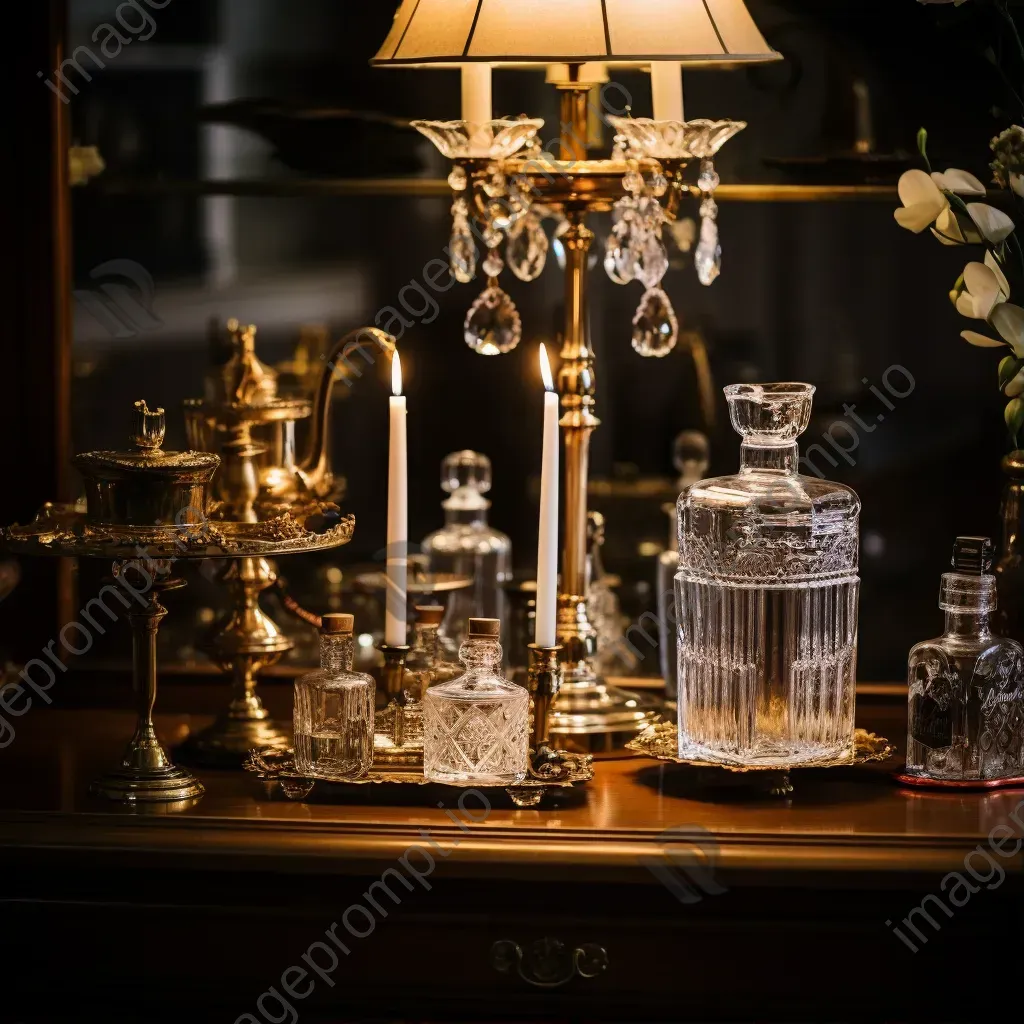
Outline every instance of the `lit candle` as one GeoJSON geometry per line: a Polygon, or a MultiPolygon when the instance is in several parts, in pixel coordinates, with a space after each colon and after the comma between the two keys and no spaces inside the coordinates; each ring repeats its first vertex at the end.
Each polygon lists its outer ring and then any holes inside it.
{"type": "Polygon", "coordinates": [[[540,344],[540,365],[545,388],[544,405],[543,449],[541,479],[536,604],[535,643],[542,647],[554,647],[556,643],[557,574],[559,482],[559,398],[554,389],[552,374],[545,346],[540,344]]]}
{"type": "Polygon", "coordinates": [[[385,643],[390,646],[405,646],[407,641],[406,615],[407,611],[408,470],[407,463],[407,415],[406,398],[402,394],[402,375],[399,355],[396,349],[392,359],[392,385],[393,395],[390,399],[387,530],[386,542],[387,572],[385,643]]]}
{"type": "Polygon", "coordinates": [[[651,70],[653,101],[653,115],[655,121],[684,121],[684,111],[682,71],[679,62],[655,61],[651,65],[651,70]]]}
{"type": "Polygon", "coordinates": [[[480,128],[492,119],[492,87],[491,66],[480,63],[474,63],[461,66],[462,84],[462,120],[467,122],[471,153],[475,151],[488,152],[491,141],[489,129],[480,128]]]}

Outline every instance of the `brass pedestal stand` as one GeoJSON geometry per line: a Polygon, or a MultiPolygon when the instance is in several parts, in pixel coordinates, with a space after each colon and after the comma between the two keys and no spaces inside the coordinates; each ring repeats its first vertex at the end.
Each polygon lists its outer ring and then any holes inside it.
{"type": "Polygon", "coordinates": [[[229,705],[208,728],[192,736],[176,752],[187,763],[230,767],[239,766],[251,749],[287,748],[291,741],[290,729],[271,720],[256,691],[258,673],[275,663],[295,645],[259,606],[259,595],[276,582],[276,576],[267,558],[243,558],[232,562],[223,578],[229,591],[232,613],[209,644],[210,654],[225,673],[232,677],[232,690],[229,705]]]}
{"type": "MultiPolygon", "coordinates": [[[[176,577],[153,581],[146,604],[140,609],[133,608],[127,616],[133,632],[133,686],[138,703],[138,717],[135,731],[119,768],[94,781],[89,788],[94,794],[113,800],[129,803],[158,802],[186,805],[202,796],[205,788],[189,771],[173,764],[155,734],[152,715],[157,693],[156,638],[160,623],[168,612],[158,599],[164,592],[185,587],[185,581],[176,577]]],[[[131,572],[130,563],[116,563],[115,573],[131,572]]]]}

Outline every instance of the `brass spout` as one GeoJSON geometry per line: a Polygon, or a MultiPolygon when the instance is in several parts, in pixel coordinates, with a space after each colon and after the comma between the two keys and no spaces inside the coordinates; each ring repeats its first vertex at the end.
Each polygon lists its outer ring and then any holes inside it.
{"type": "Polygon", "coordinates": [[[363,327],[350,332],[340,339],[327,354],[315,395],[307,454],[303,464],[295,470],[308,493],[317,498],[329,496],[333,488],[334,478],[328,452],[328,436],[331,402],[335,381],[340,377],[350,386],[352,379],[363,376],[363,367],[351,360],[356,353],[370,366],[375,360],[374,346],[389,354],[394,352],[397,344],[394,337],[375,327],[363,327]]]}

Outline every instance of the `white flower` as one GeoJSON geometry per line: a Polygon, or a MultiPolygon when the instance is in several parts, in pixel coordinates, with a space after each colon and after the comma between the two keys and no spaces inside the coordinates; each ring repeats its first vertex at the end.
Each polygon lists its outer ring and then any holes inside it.
{"type": "Polygon", "coordinates": [[[967,207],[967,211],[983,238],[987,241],[993,243],[1001,242],[1013,232],[1014,224],[1011,218],[1003,212],[985,204],[977,203],[969,203],[967,207]]]}
{"type": "Polygon", "coordinates": [[[900,178],[898,184],[898,193],[903,207],[895,211],[894,217],[901,226],[915,233],[919,233],[934,224],[938,218],[949,210],[949,202],[929,175],[921,170],[916,169],[905,172],[900,178]]]}
{"type": "Polygon", "coordinates": [[[956,308],[964,316],[977,319],[988,320],[996,306],[1007,301],[1010,295],[1010,286],[997,262],[991,252],[986,252],[985,263],[973,262],[967,264],[963,275],[965,287],[956,300],[956,308]]]}
{"type": "Polygon", "coordinates": [[[994,339],[972,331],[965,331],[960,334],[968,343],[980,347],[996,348],[1008,345],[1017,358],[1024,358],[1024,309],[1008,302],[997,304],[990,315],[989,322],[996,330],[1002,340],[994,339]]]}
{"type": "Polygon", "coordinates": [[[930,176],[939,189],[963,195],[971,195],[982,196],[986,195],[986,189],[979,179],[968,172],[953,168],[948,168],[944,173],[932,172],[930,176]]]}

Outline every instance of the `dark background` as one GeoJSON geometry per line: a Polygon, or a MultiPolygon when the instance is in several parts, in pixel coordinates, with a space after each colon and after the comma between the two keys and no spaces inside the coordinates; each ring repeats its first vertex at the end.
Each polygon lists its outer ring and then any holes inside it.
{"type": "MultiPolygon", "coordinates": [[[[255,98],[422,118],[459,116],[459,86],[456,72],[372,70],[368,64],[390,25],[394,4],[301,0],[175,0],[152,16],[158,27],[151,40],[132,42],[70,101],[74,141],[101,151],[107,170],[73,195],[75,287],[95,287],[89,271],[108,260],[135,260],[153,276],[159,330],[115,338],[78,302],[75,309],[72,451],[125,445],[130,402],[142,397],[169,410],[171,448],[184,444],[180,402],[202,392],[209,320],[235,316],[259,325],[258,352],[270,364],[290,356],[302,324],[325,324],[334,337],[373,318],[448,245],[450,200],[442,197],[313,197],[292,194],[306,182],[339,176],[445,176],[443,159],[415,133],[395,131],[381,141],[342,121],[281,150],[253,131],[203,122],[203,104],[255,98]],[[199,181],[277,182],[280,196],[197,195],[199,181]]],[[[868,201],[797,203],[721,201],[723,275],[708,289],[698,283],[689,256],[676,252],[665,284],[686,331],[700,331],[709,349],[716,388],[733,381],[806,380],[817,385],[816,418],[804,440],[814,444],[849,402],[874,429],[828,475],[856,488],[862,499],[861,678],[901,679],[909,646],[938,630],[937,583],[957,533],[996,534],[1001,456],[1007,447],[993,353],[970,348],[957,335],[966,326],[945,296],[971,254],[901,230],[893,220],[894,196],[868,201]],[[898,364],[914,379],[913,391],[885,413],[868,389],[898,364]]],[[[686,73],[686,116],[744,118],[750,127],[725,146],[717,162],[723,183],[895,181],[901,168],[914,165],[915,131],[927,124],[935,167],[961,166],[987,181],[988,139],[1007,124],[1000,83],[981,52],[989,39],[970,7],[923,6],[912,0],[749,0],[750,11],[786,63],[747,70],[686,73]],[[848,151],[854,139],[853,80],[866,81],[872,97],[877,152],[905,158],[864,167],[834,161],[809,170],[775,164],[774,158],[819,157],[848,151]]],[[[489,454],[494,466],[492,522],[512,537],[516,566],[529,578],[534,564],[541,411],[535,343],[555,341],[561,316],[561,279],[553,257],[541,279],[526,287],[506,272],[501,280],[523,314],[524,342],[510,355],[481,359],[462,343],[462,317],[483,283],[455,286],[437,297],[437,316],[402,337],[410,435],[410,537],[416,541],[441,524],[438,466],[445,453],[468,446],[489,454]]],[[[592,478],[607,482],[672,477],[672,440],[682,428],[704,428],[712,438],[712,475],[736,468],[739,439],[729,428],[721,395],[713,424],[703,420],[685,344],[663,360],[642,360],[630,347],[631,320],[641,289],[611,285],[598,264],[593,275],[591,316],[601,424],[593,439],[592,478]]],[[[343,568],[372,559],[384,542],[388,365],[382,361],[334,407],[334,463],[349,480],[346,508],[358,517],[355,541],[332,558],[343,568]]],[[[659,502],[608,484],[592,503],[608,514],[607,568],[623,577],[620,600],[630,616],[652,606],[656,551],[668,532],[659,502]]],[[[557,123],[556,96],[538,72],[497,71],[494,113],[527,113],[557,123]]],[[[82,43],[114,12],[113,0],[70,0],[72,36],[82,43]]],[[[646,74],[612,73],[629,91],[636,116],[651,114],[646,74]]],[[[608,233],[608,218],[597,219],[599,244],[608,233]]]]}

